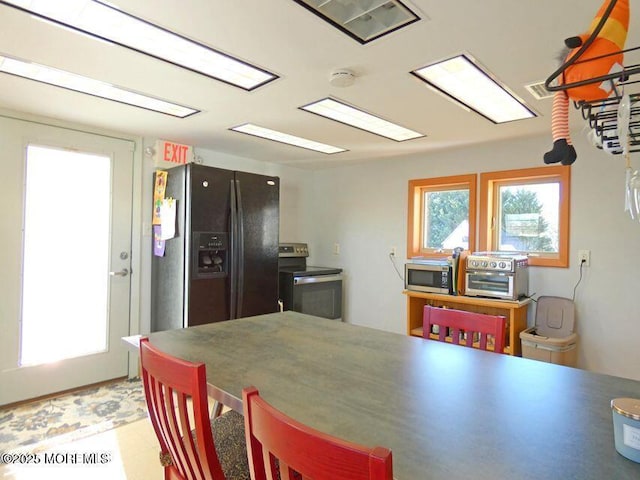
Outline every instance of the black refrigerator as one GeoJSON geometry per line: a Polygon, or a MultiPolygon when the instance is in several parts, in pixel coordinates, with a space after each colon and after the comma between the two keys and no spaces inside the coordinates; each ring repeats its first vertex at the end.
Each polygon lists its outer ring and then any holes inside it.
{"type": "Polygon", "coordinates": [[[152,281],[151,332],[180,328],[274,312],[278,311],[279,182],[279,178],[217,168],[196,164],[188,164],[168,169],[165,198],[174,198],[176,203],[176,237],[165,241],[164,256],[152,256],[152,281]]]}

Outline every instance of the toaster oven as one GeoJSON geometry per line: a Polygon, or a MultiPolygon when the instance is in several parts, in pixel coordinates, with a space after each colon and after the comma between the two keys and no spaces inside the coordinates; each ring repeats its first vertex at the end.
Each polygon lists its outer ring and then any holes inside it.
{"type": "Polygon", "coordinates": [[[475,253],[468,256],[466,260],[465,287],[465,295],[472,296],[494,298],[508,300],[517,300],[528,295],[528,258],[523,255],[515,255],[488,253],[481,254],[475,253]]]}

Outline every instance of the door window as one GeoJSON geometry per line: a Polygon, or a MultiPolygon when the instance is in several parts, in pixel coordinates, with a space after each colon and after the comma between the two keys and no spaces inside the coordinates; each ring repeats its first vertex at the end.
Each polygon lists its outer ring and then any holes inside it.
{"type": "Polygon", "coordinates": [[[109,243],[111,164],[109,157],[31,145],[27,148],[22,298],[22,320],[20,362],[21,366],[46,363],[103,351],[107,349],[108,278],[105,274],[109,269],[109,243]]]}

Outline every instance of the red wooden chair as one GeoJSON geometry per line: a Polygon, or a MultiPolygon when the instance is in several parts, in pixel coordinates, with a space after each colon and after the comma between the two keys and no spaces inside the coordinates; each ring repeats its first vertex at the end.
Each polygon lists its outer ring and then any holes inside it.
{"type": "Polygon", "coordinates": [[[437,340],[484,350],[491,350],[490,346],[493,341],[493,351],[497,353],[504,353],[506,330],[506,320],[504,316],[491,315],[445,308],[441,308],[425,305],[423,319],[423,338],[434,339],[431,335],[437,335],[437,340]],[[434,330],[434,326],[439,327],[434,330]]]}
{"type": "Polygon", "coordinates": [[[206,381],[206,368],[204,364],[187,362],[162,352],[149,343],[147,337],[140,340],[140,351],[143,383],[149,416],[160,445],[160,461],[163,466],[166,480],[250,480],[245,442],[243,415],[230,411],[209,421],[206,381]]]}
{"type": "Polygon", "coordinates": [[[300,423],[277,410],[260,397],[258,391],[254,386],[243,389],[243,402],[247,448],[252,480],[392,480],[392,455],[389,449],[379,447],[371,448],[347,442],[315,430],[300,423]]]}

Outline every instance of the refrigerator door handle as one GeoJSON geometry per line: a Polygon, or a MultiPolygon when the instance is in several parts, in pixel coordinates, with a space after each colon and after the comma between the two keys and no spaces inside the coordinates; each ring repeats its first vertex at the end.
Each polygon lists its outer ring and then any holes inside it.
{"type": "Polygon", "coordinates": [[[244,287],[244,219],[242,201],[240,180],[236,180],[237,210],[237,260],[238,264],[237,277],[237,318],[242,318],[242,311],[244,287]]]}
{"type": "Polygon", "coordinates": [[[232,178],[230,181],[230,254],[230,298],[230,319],[234,319],[238,317],[236,315],[237,273],[237,216],[236,193],[235,182],[232,178]]]}

